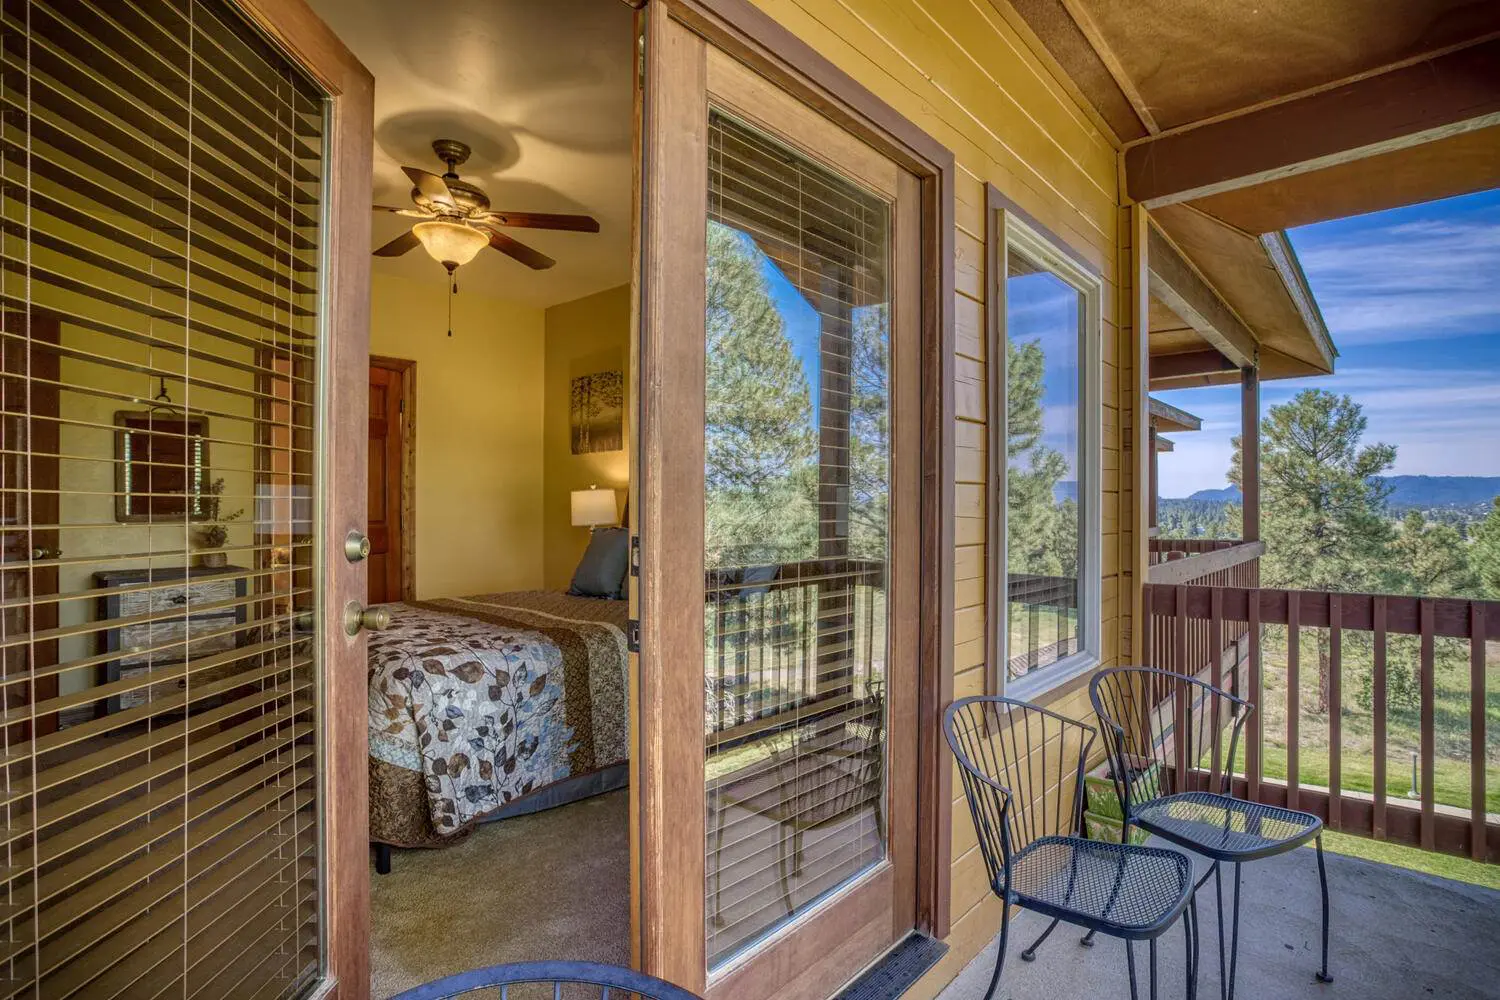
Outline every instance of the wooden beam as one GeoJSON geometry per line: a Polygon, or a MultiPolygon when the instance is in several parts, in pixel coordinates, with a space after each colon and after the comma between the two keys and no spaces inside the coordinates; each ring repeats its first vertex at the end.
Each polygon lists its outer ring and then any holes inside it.
{"type": "Polygon", "coordinates": [[[1260,472],[1260,386],[1258,369],[1246,366],[1242,371],[1242,424],[1241,443],[1242,539],[1248,542],[1260,540],[1261,535],[1260,472]]]}
{"type": "Polygon", "coordinates": [[[1149,227],[1148,243],[1149,292],[1167,306],[1238,368],[1256,365],[1258,343],[1252,332],[1178,249],[1155,225],[1149,227]]]}
{"type": "Polygon", "coordinates": [[[1199,417],[1154,397],[1148,399],[1148,414],[1153,429],[1174,432],[1192,432],[1201,430],[1202,422],[1199,417]]]}
{"type": "Polygon", "coordinates": [[[1124,175],[1129,198],[1153,208],[1341,164],[1500,123],[1500,39],[1493,39],[1354,82],[1147,139],[1129,147],[1124,154],[1124,175]]]}
{"type": "Polygon", "coordinates": [[[1235,370],[1237,366],[1218,350],[1208,350],[1187,352],[1151,357],[1150,362],[1150,380],[1186,378],[1235,370]]]}

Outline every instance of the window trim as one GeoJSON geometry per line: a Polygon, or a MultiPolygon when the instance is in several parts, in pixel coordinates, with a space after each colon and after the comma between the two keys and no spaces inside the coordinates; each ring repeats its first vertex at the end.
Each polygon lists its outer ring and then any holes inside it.
{"type": "Polygon", "coordinates": [[[1103,661],[1102,579],[1102,461],[1103,407],[1102,395],[1103,279],[1096,268],[992,185],[988,186],[986,333],[988,440],[986,480],[986,576],[985,693],[1035,701],[1098,667],[1103,661]],[[1006,488],[1008,467],[1006,444],[1006,260],[1014,248],[1077,290],[1083,296],[1084,310],[1080,333],[1079,465],[1078,474],[1081,522],[1079,527],[1080,651],[1013,681],[1008,678],[1009,633],[1005,609],[1008,573],[1006,488]]]}

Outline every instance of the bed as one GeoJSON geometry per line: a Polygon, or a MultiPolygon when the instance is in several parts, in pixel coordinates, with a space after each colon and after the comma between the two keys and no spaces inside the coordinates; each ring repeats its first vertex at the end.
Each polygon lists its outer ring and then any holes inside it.
{"type": "Polygon", "coordinates": [[[626,602],[535,591],[384,605],[393,614],[389,626],[369,638],[369,727],[370,839],[378,845],[433,848],[459,840],[478,823],[534,811],[624,786],[628,764],[626,602]]]}

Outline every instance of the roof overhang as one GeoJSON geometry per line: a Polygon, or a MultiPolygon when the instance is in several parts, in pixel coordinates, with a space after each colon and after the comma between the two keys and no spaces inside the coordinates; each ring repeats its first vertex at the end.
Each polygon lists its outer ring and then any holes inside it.
{"type": "Polygon", "coordinates": [[[1148,397],[1148,414],[1152,427],[1161,432],[1194,432],[1201,429],[1202,423],[1199,417],[1154,397],[1148,397]]]}
{"type": "Polygon", "coordinates": [[[1290,242],[1280,232],[1255,238],[1188,206],[1168,206],[1154,212],[1147,250],[1151,297],[1148,321],[1151,369],[1150,387],[1154,390],[1239,382],[1241,367],[1258,367],[1263,380],[1331,374],[1337,353],[1290,242]]]}

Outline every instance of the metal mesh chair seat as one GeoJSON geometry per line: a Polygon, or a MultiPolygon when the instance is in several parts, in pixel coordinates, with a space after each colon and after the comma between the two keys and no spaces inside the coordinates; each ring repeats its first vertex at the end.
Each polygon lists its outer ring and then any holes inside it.
{"type": "Polygon", "coordinates": [[[1041,838],[1015,854],[1011,860],[1011,902],[1121,937],[1139,939],[1155,936],[1177,919],[1192,894],[1192,865],[1187,856],[1175,850],[1054,836],[1041,838]]]}
{"type": "Polygon", "coordinates": [[[498,965],[456,974],[415,987],[397,995],[391,1000],[444,1000],[482,990],[489,996],[506,1000],[515,996],[535,997],[550,994],[554,1000],[594,995],[601,1000],[636,996],[650,1000],[699,1000],[696,994],[670,983],[627,968],[586,962],[541,961],[498,965]],[[547,987],[545,992],[524,989],[532,985],[547,987]]]}
{"type": "Polygon", "coordinates": [[[1311,841],[1322,829],[1322,821],[1312,814],[1201,791],[1165,796],[1133,807],[1132,820],[1142,828],[1165,839],[1216,860],[1238,862],[1260,859],[1290,850],[1311,841]]]}

